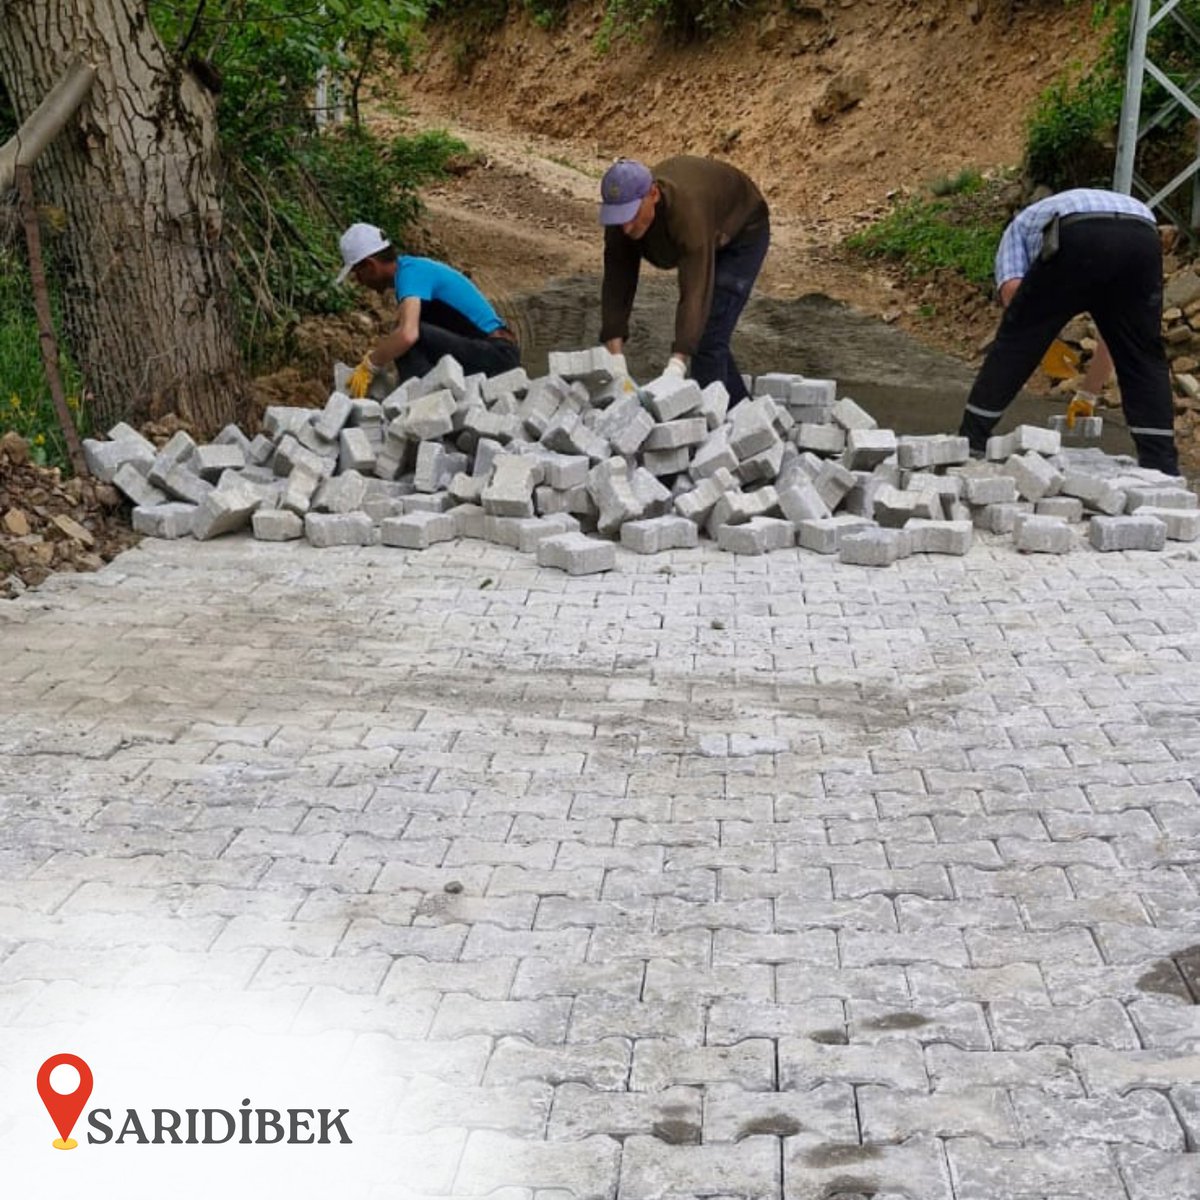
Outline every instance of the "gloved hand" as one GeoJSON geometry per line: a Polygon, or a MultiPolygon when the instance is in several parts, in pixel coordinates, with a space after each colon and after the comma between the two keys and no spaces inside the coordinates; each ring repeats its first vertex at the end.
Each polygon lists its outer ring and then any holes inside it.
{"type": "Polygon", "coordinates": [[[629,374],[624,353],[618,354],[611,354],[610,366],[613,374],[613,381],[622,394],[637,392],[637,386],[629,374]]]}
{"type": "Polygon", "coordinates": [[[351,375],[347,383],[347,393],[353,399],[362,399],[366,396],[373,378],[379,369],[371,360],[369,354],[366,354],[351,375]]]}
{"type": "Polygon", "coordinates": [[[1093,416],[1097,397],[1092,393],[1082,390],[1078,390],[1070,402],[1066,411],[1066,425],[1068,430],[1073,429],[1077,418],[1085,418],[1093,416]]]}
{"type": "Polygon", "coordinates": [[[663,372],[663,377],[674,377],[682,380],[686,377],[687,371],[687,364],[681,359],[673,354],[669,359],[666,367],[663,372]]]}

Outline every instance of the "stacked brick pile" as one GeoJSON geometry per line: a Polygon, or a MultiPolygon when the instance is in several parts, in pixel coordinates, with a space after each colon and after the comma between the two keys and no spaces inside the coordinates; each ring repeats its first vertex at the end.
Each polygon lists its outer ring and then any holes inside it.
{"type": "Polygon", "coordinates": [[[180,431],[160,450],[125,425],[86,445],[91,470],[132,499],[134,529],[155,536],[209,538],[248,527],[263,540],[307,539],[314,546],[379,544],[416,549],[459,537],[484,538],[536,554],[539,563],[579,574],[612,568],[616,543],[641,554],[694,546],[702,534],[733,554],[756,554],[797,546],[856,564],[885,565],[912,553],[966,554],[976,528],[1009,535],[1019,550],[1062,553],[1082,541],[1082,520],[1096,549],[1162,548],[1166,540],[1200,537],[1196,497],[1177,480],[1096,453],[1062,454],[1060,432],[1024,426],[989,443],[987,461],[971,461],[963,438],[896,436],[848,398],[837,400],[834,382],[779,374],[759,376],[754,396],[730,410],[724,387],[662,377],[639,389],[619,374],[605,349],[552,354],[549,375],[531,381],[521,369],[490,379],[469,377],[448,357],[422,380],[410,381],[382,400],[353,401],[334,391],[324,409],[268,408],[262,432],[252,440],[232,425],[206,446],[180,431]]]}
{"type": "Polygon", "coordinates": [[[1176,399],[1177,429],[1181,436],[1193,439],[1200,438],[1200,271],[1194,266],[1177,272],[1168,282],[1164,295],[1163,339],[1172,370],[1176,399]]]}

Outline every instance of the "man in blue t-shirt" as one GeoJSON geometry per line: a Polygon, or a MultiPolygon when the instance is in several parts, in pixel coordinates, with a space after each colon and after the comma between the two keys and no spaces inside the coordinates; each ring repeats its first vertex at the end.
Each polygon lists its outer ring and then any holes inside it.
{"type": "Polygon", "coordinates": [[[375,344],[349,378],[348,391],[353,398],[364,397],[376,372],[394,359],[401,381],[426,374],[444,355],[454,356],[466,374],[497,375],[520,365],[520,349],[516,338],[476,286],[463,273],[433,259],[399,255],[379,227],[358,222],[347,229],[339,241],[344,267],[337,277],[338,284],[352,276],[357,283],[379,293],[393,291],[400,308],[394,329],[375,344]]]}

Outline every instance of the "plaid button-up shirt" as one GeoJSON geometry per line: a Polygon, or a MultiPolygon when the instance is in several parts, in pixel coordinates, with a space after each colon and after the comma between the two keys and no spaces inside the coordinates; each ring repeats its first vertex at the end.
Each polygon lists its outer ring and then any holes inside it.
{"type": "Polygon", "coordinates": [[[1056,194],[1030,205],[1019,213],[1007,227],[1002,237],[995,260],[995,280],[998,289],[1007,280],[1022,278],[1041,252],[1044,228],[1054,217],[1078,213],[1093,213],[1099,215],[1121,213],[1139,217],[1152,224],[1156,223],[1153,212],[1143,203],[1127,195],[1099,189],[1079,188],[1056,194]]]}

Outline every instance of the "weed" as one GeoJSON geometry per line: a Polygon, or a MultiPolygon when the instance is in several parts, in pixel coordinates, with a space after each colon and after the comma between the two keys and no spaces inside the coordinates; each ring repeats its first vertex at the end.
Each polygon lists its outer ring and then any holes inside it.
{"type": "Polygon", "coordinates": [[[973,171],[969,182],[961,171],[959,190],[929,198],[920,196],[901,204],[868,229],[846,239],[847,248],[868,258],[887,258],[899,261],[914,274],[924,274],[948,268],[984,289],[990,288],[995,250],[1005,223],[1000,198],[1003,181],[985,181],[973,171]]]}
{"type": "Polygon", "coordinates": [[[934,180],[929,186],[930,192],[936,197],[944,197],[962,194],[970,194],[979,190],[983,185],[983,179],[980,172],[971,168],[964,168],[953,175],[943,175],[934,180]]]}

